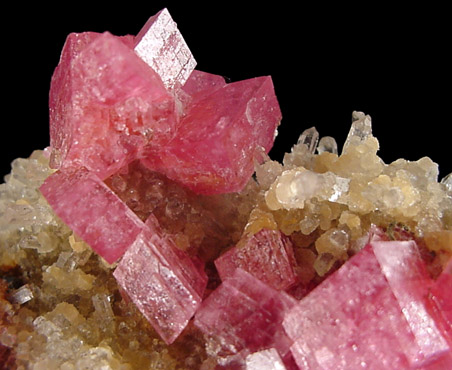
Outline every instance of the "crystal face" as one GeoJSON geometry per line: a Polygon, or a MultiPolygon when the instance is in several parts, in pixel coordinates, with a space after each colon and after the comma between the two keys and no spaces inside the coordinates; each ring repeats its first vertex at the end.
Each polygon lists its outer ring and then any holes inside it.
{"type": "Polygon", "coordinates": [[[195,61],[166,8],[149,19],[137,37],[88,32],[69,35],[52,79],[50,95],[50,147],[12,163],[12,170],[0,187],[0,367],[12,368],[209,369],[257,369],[354,368],[447,369],[452,367],[452,278],[452,201],[449,175],[438,182],[438,166],[426,156],[414,162],[400,159],[386,165],[377,154],[379,143],[372,133],[371,117],[361,112],[352,113],[352,126],[341,153],[332,137],[321,137],[314,127],[302,131],[298,141],[279,164],[268,156],[281,115],[272,80],[267,76],[227,83],[221,76],[193,69],[195,61]]]}

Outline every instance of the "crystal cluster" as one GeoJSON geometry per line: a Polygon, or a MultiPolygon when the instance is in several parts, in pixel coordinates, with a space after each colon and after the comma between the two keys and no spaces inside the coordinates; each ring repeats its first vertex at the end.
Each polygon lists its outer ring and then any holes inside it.
{"type": "Polygon", "coordinates": [[[0,186],[0,364],[2,368],[65,369],[94,368],[117,369],[352,369],[356,368],[447,369],[452,368],[452,196],[450,175],[438,183],[438,166],[427,157],[414,162],[401,159],[387,165],[377,154],[379,143],[372,133],[371,118],[360,112],[353,112],[351,129],[341,151],[333,137],[321,137],[314,127],[305,130],[281,164],[268,157],[281,116],[270,76],[229,83],[220,76],[195,70],[195,61],[166,8],[150,18],[136,37],[89,32],[69,35],[52,79],[50,95],[50,147],[12,163],[12,171],[0,186]]]}

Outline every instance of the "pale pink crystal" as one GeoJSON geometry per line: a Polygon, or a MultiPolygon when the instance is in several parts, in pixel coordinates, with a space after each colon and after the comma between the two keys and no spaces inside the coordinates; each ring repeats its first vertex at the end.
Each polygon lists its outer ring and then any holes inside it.
{"type": "Polygon", "coordinates": [[[244,246],[234,247],[215,260],[215,265],[219,274],[221,279],[224,280],[228,277],[232,276],[236,268],[241,268],[250,273],[266,284],[278,290],[286,290],[297,281],[297,276],[294,270],[296,263],[294,255],[292,243],[288,237],[284,235],[278,230],[273,230],[263,229],[249,238],[244,246]]]}
{"type": "Polygon", "coordinates": [[[171,89],[177,86],[182,86],[186,81],[196,66],[196,62],[187,45],[167,9],[165,8],[149,19],[137,35],[135,41],[135,52],[154,70],[159,74],[166,88],[171,89]]]}
{"type": "Polygon", "coordinates": [[[323,369],[327,368],[344,369],[367,367],[378,369],[397,368],[406,369],[422,366],[427,369],[435,361],[443,361],[451,350],[426,311],[424,305],[423,293],[427,291],[430,283],[422,271],[421,263],[413,242],[384,242],[376,241],[368,245],[296,305],[285,317],[283,325],[290,338],[295,341],[291,349],[297,363],[302,368],[323,369]],[[380,255],[384,252],[388,252],[388,260],[380,255]],[[420,317],[413,317],[415,310],[420,317]],[[397,249],[391,252],[388,248],[397,249]],[[377,251],[375,255],[373,245],[377,251]]]}
{"type": "Polygon", "coordinates": [[[228,84],[213,91],[203,90],[203,93],[195,94],[191,103],[186,110],[186,115],[182,118],[176,137],[163,148],[157,150],[152,146],[144,155],[144,164],[150,168],[160,171],[172,179],[185,185],[197,193],[209,194],[239,191],[245,186],[254,171],[253,159],[257,150],[261,148],[268,152],[273,145],[276,129],[281,119],[281,113],[270,77],[260,77],[228,84]]]}
{"type": "Polygon", "coordinates": [[[167,344],[173,343],[186,326],[201,303],[202,298],[207,282],[207,276],[183,251],[178,250],[173,240],[161,230],[155,217],[151,215],[146,222],[146,227],[126,252],[114,272],[114,276],[123,290],[153,326],[167,344]]]}
{"type": "Polygon", "coordinates": [[[151,142],[157,146],[171,139],[175,132],[177,121],[173,98],[166,90],[158,74],[139,58],[130,47],[130,38],[113,36],[107,32],[102,34],[70,34],[62,53],[61,60],[52,78],[50,93],[50,135],[52,150],[52,166],[57,167],[83,166],[104,179],[137,157],[143,147],[151,142]]]}
{"type": "Polygon", "coordinates": [[[262,350],[249,355],[246,358],[246,370],[287,370],[283,363],[280,356],[275,348],[270,348],[268,349],[262,350]]]}
{"type": "Polygon", "coordinates": [[[209,91],[210,93],[219,88],[223,87],[226,83],[224,77],[217,75],[204,72],[198,70],[194,70],[182,88],[184,92],[192,96],[198,93],[205,91],[209,91]]]}
{"type": "Polygon", "coordinates": [[[81,238],[109,263],[115,262],[133,242],[144,226],[143,222],[96,176],[82,167],[77,170],[58,171],[46,179],[40,190],[56,214],[81,238]]]}
{"type": "Polygon", "coordinates": [[[219,346],[218,355],[226,362],[243,363],[247,355],[256,351],[272,347],[276,349],[285,363],[291,364],[293,360],[290,354],[289,347],[291,342],[282,328],[282,320],[286,312],[295,305],[296,301],[284,292],[278,291],[270,287],[238,267],[231,277],[227,279],[205,299],[195,316],[195,324],[204,334],[208,336],[219,346]]]}

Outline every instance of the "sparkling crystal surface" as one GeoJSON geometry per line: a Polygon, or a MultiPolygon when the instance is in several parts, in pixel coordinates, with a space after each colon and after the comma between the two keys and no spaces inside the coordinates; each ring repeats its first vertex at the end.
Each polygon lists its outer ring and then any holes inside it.
{"type": "Polygon", "coordinates": [[[263,229],[248,239],[245,245],[238,247],[234,247],[215,260],[215,265],[223,282],[227,278],[233,275],[235,269],[240,268],[248,272],[273,288],[279,290],[286,290],[297,281],[297,276],[294,270],[296,264],[292,244],[290,239],[277,230],[271,230],[263,229]],[[266,266],[265,270],[262,266],[266,266]]]}
{"type": "Polygon", "coordinates": [[[207,280],[207,276],[201,272],[184,252],[177,249],[174,242],[161,231],[154,216],[150,216],[146,223],[148,229],[144,229],[127,251],[115,271],[114,275],[120,286],[152,324],[166,342],[171,343],[178,337],[196,311],[201,302],[207,280]]]}
{"type": "Polygon", "coordinates": [[[58,172],[48,177],[40,189],[56,214],[71,227],[71,229],[108,262],[112,263],[119,259],[125,251],[134,241],[139,232],[143,229],[144,224],[116,194],[111,191],[97,176],[85,169],[80,169],[72,171],[58,172]]]}
{"type": "Polygon", "coordinates": [[[231,277],[222,282],[220,286],[205,299],[195,317],[195,325],[206,335],[212,338],[218,347],[219,356],[231,357],[235,360],[244,361],[247,354],[273,346],[284,360],[290,361],[289,340],[282,328],[282,320],[286,312],[295,305],[295,300],[283,292],[276,291],[240,268],[238,268],[231,277]]]}
{"type": "Polygon", "coordinates": [[[196,66],[196,62],[187,45],[167,9],[165,8],[149,19],[135,38],[135,45],[134,50],[152,69],[158,73],[166,87],[170,89],[184,84],[196,66]]]}

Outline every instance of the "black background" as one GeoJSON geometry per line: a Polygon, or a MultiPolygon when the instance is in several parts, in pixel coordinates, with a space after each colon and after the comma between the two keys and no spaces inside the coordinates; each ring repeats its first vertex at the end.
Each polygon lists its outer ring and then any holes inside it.
{"type": "Polygon", "coordinates": [[[304,129],[315,125],[321,135],[335,136],[340,148],[350,127],[352,110],[359,110],[371,115],[374,135],[380,140],[380,155],[386,163],[402,157],[412,161],[428,155],[440,165],[440,178],[452,171],[450,153],[452,144],[449,129],[451,122],[450,24],[445,9],[410,5],[400,10],[382,5],[371,7],[337,5],[333,7],[324,2],[307,5],[287,6],[283,3],[254,7],[245,2],[212,2],[206,6],[185,2],[155,1],[145,5],[132,1],[116,6],[106,3],[60,2],[59,6],[15,5],[2,16],[2,56],[3,82],[0,152],[1,176],[9,172],[9,164],[15,157],[27,157],[32,150],[46,147],[48,143],[48,93],[51,75],[58,62],[60,52],[67,34],[71,32],[95,31],[102,32],[107,30],[116,35],[136,34],[149,17],[164,7],[168,8],[197,61],[197,69],[225,76],[232,81],[271,74],[283,115],[282,123],[271,157],[281,160],[284,152],[289,150],[304,129]]]}

